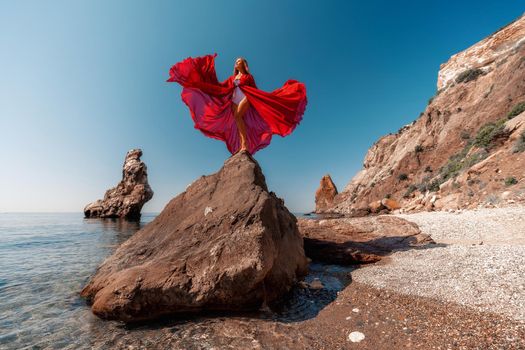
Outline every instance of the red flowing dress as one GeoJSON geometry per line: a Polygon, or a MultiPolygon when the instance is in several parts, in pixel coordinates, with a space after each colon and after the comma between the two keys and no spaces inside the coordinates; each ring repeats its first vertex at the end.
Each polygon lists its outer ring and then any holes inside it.
{"type": "MultiPolygon", "coordinates": [[[[235,87],[233,74],[223,82],[219,82],[216,75],[214,60],[218,53],[197,57],[189,57],[173,65],[170,70],[170,77],[166,82],[178,82],[183,88],[181,95],[183,101],[189,108],[195,127],[208,137],[224,141],[230,153],[235,154],[240,147],[240,138],[232,107],[232,98],[235,87]]],[[[304,83],[291,79],[287,80],[281,87],[271,92],[267,92],[258,89],[252,74],[242,74],[238,85],[250,104],[243,117],[246,127],[247,148],[251,155],[270,144],[273,133],[283,137],[289,135],[301,121],[307,104],[306,89],[304,83]]]]}

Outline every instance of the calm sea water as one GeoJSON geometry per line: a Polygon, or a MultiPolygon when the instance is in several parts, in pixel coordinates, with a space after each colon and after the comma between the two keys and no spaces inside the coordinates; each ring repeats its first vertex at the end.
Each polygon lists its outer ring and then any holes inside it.
{"type": "MultiPolygon", "coordinates": [[[[111,349],[117,344],[127,346],[138,342],[145,343],[140,328],[129,328],[119,322],[101,320],[94,316],[79,293],[99,264],[121,243],[154,218],[156,214],[143,214],[140,224],[111,219],[84,219],[82,213],[0,213],[0,349],[111,349]]],[[[312,263],[310,267],[311,271],[305,281],[310,282],[317,278],[326,286],[321,290],[300,289],[292,291],[279,310],[255,316],[287,322],[298,321],[312,317],[335,298],[337,292],[349,283],[348,274],[351,269],[337,266],[312,263]]],[[[185,327],[200,327],[201,334],[206,332],[205,322],[188,321],[185,327]]],[[[150,326],[148,334],[154,343],[155,332],[150,326]]]]}

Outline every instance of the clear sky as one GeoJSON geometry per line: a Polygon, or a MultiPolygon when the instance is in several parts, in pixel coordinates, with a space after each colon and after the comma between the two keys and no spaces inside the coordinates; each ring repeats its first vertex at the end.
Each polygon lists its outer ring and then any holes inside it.
{"type": "Polygon", "coordinates": [[[306,83],[308,102],[302,123],[285,139],[275,135],[271,145],[255,154],[264,171],[269,188],[282,197],[291,212],[304,212],[314,209],[314,194],[322,175],[330,173],[340,191],[361,167],[366,152],[376,139],[415,120],[435,91],[439,66],[453,54],[470,46],[521,15],[525,10],[523,1],[200,1],[0,1],[0,211],[81,211],[86,204],[102,197],[105,191],[119,182],[125,153],[132,148],[142,148],[154,196],[142,211],[158,212],[198,176],[216,172],[230,155],[223,142],[205,137],[194,127],[187,108],[180,99],[181,85],[166,82],[171,65],[189,56],[198,56],[216,52],[216,70],[220,81],[231,75],[235,57],[245,56],[259,88],[268,92],[277,88],[290,78],[306,83]]]}

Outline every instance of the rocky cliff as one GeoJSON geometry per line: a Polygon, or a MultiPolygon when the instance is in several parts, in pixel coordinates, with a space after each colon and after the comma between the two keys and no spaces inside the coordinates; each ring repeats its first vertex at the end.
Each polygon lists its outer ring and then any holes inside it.
{"type": "Polygon", "coordinates": [[[127,152],[123,166],[122,175],[122,179],[117,186],[106,191],[104,198],[89,204],[84,208],[84,214],[86,218],[93,218],[97,217],[104,218],[122,218],[130,220],[139,220],[141,215],[141,210],[144,204],[153,197],[153,192],[148,182],[147,169],[146,164],[139,159],[142,155],[142,150],[138,149],[133,149],[127,152]]]}
{"type": "Polygon", "coordinates": [[[518,19],[471,47],[453,56],[441,66],[438,74],[437,91],[418,118],[395,132],[382,137],[372,145],[365,157],[363,167],[336,197],[330,211],[348,214],[368,208],[370,203],[387,198],[395,199],[401,206],[401,211],[439,210],[505,205],[525,200],[525,14],[518,19]]]}

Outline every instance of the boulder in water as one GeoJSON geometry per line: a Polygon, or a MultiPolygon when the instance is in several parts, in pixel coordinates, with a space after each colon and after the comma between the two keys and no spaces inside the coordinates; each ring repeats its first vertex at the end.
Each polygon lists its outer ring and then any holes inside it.
{"type": "Polygon", "coordinates": [[[268,190],[261,168],[248,152],[240,152],[226,160],[219,172],[198,178],[182,193],[170,201],[159,215],[125,242],[109,257],[103,262],[81,293],[92,305],[92,311],[101,318],[122,320],[127,322],[155,318],[166,314],[183,313],[207,310],[253,310],[277,300],[307,273],[307,259],[304,253],[302,237],[298,230],[296,217],[285,208],[283,200],[268,190]]]}

